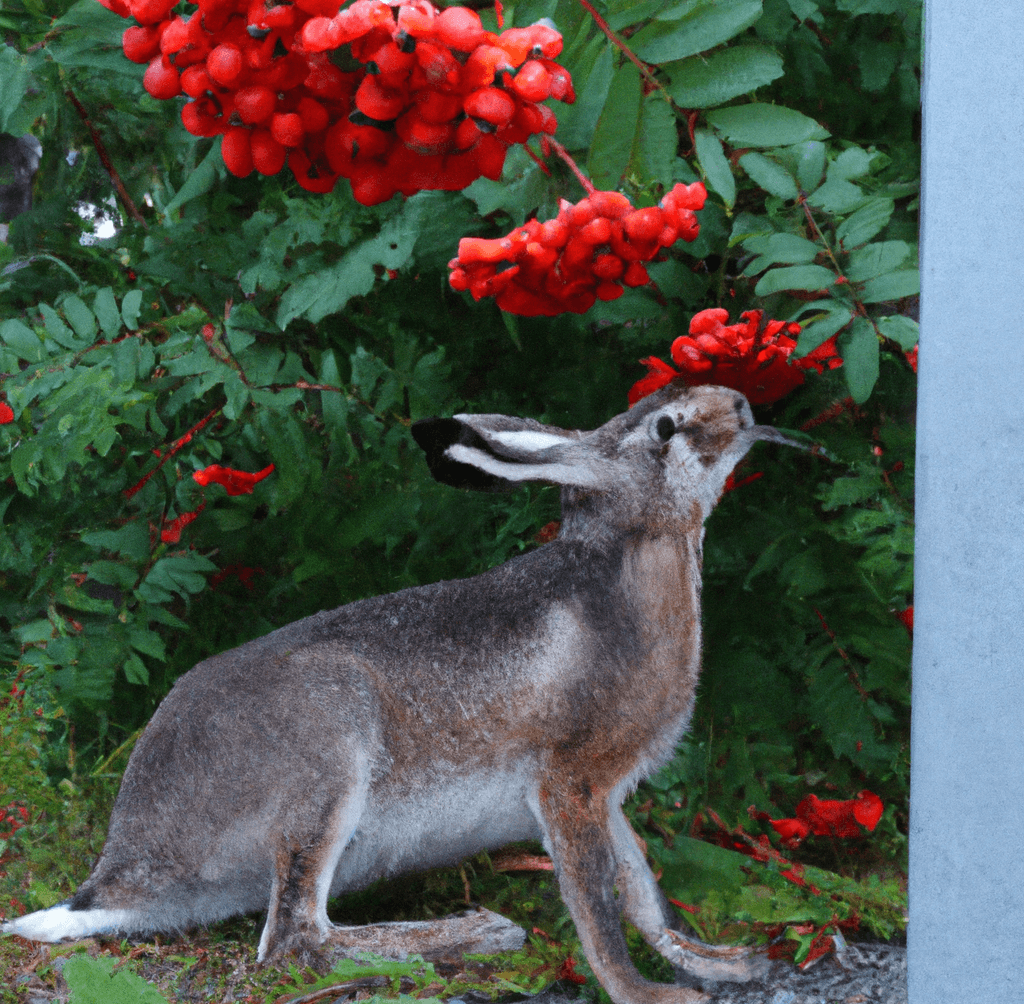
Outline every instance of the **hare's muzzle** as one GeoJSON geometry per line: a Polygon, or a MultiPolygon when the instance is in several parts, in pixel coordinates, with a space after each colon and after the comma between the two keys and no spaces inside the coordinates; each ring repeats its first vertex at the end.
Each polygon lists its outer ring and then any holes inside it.
{"type": "Polygon", "coordinates": [[[756,425],[747,430],[752,441],[767,441],[789,446],[803,450],[809,450],[810,446],[789,437],[772,426],[756,425]]]}

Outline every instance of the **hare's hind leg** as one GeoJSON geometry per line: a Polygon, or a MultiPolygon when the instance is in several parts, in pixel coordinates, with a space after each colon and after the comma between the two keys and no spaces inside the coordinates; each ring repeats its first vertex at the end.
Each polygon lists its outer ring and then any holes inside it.
{"type": "Polygon", "coordinates": [[[616,800],[612,800],[609,809],[609,823],[617,869],[616,880],[623,914],[641,933],[650,945],[676,966],[702,979],[745,982],[764,977],[768,969],[768,957],[753,954],[751,948],[710,945],[683,935],[672,929],[673,918],[667,902],[646,862],[634,832],[616,800]]]}
{"type": "Polygon", "coordinates": [[[620,907],[614,895],[617,867],[611,817],[618,807],[610,808],[606,800],[593,797],[588,785],[551,784],[542,788],[537,809],[538,819],[545,834],[545,842],[554,862],[561,894],[573,918],[588,961],[615,1004],[695,1004],[709,1000],[708,996],[691,989],[647,981],[637,971],[629,957],[620,919],[620,907]]]}
{"type": "Polygon", "coordinates": [[[274,868],[267,919],[259,942],[258,961],[275,960],[292,951],[309,952],[329,939],[334,928],[327,916],[326,907],[332,880],[340,857],[354,832],[365,805],[367,784],[361,780],[350,785],[342,797],[332,805],[326,805],[315,824],[280,835],[275,853],[274,868]]]}

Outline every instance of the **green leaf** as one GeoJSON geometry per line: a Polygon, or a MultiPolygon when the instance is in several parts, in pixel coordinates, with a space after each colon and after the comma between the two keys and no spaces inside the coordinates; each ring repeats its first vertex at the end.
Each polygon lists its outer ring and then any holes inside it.
{"type": "Polygon", "coordinates": [[[120,331],[122,323],[122,318],[117,306],[113,291],[109,286],[98,290],[95,296],[92,309],[96,316],[105,337],[111,340],[116,337],[120,331]]]}
{"type": "Polygon", "coordinates": [[[139,625],[129,627],[128,636],[129,642],[134,649],[161,661],[166,661],[167,656],[163,639],[157,633],[139,625]]]}
{"type": "Polygon", "coordinates": [[[739,162],[750,178],[764,190],[786,201],[794,200],[799,196],[794,177],[784,168],[775,161],[756,152],[750,152],[741,157],[739,162]]]}
{"type": "Polygon", "coordinates": [[[574,150],[588,149],[591,145],[598,120],[605,105],[614,74],[614,48],[600,35],[591,40],[578,62],[573,74],[577,96],[577,101],[573,105],[557,110],[559,139],[567,149],[574,150]]]}
{"type": "Polygon", "coordinates": [[[19,359],[29,362],[41,362],[45,353],[43,343],[36,333],[22,322],[16,319],[9,319],[0,324],[0,340],[17,354],[19,359]]]}
{"type": "Polygon", "coordinates": [[[750,45],[739,45],[712,54],[707,57],[696,56],[680,61],[666,64],[663,68],[670,78],[668,90],[676,104],[685,108],[708,108],[721,104],[762,87],[783,75],[783,60],[775,51],[764,46],[750,45]]]}
{"type": "Polygon", "coordinates": [[[911,318],[900,315],[894,315],[880,318],[875,322],[884,336],[897,342],[904,351],[910,351],[919,341],[919,323],[911,318]]]}
{"type": "Polygon", "coordinates": [[[850,147],[845,150],[828,166],[828,177],[846,180],[863,176],[869,172],[872,158],[870,154],[858,147],[850,147]]]}
{"type": "Polygon", "coordinates": [[[126,657],[123,666],[124,673],[126,678],[129,683],[142,686],[147,685],[149,681],[148,670],[143,662],[136,653],[129,653],[126,657]]]}
{"type": "Polygon", "coordinates": [[[826,154],[826,147],[822,142],[812,140],[800,144],[798,148],[799,156],[797,171],[797,178],[802,190],[806,192],[812,191],[818,188],[822,181],[822,176],[825,170],[826,154]]]}
{"type": "Polygon", "coordinates": [[[65,316],[79,337],[92,343],[97,331],[97,320],[93,313],[78,295],[71,294],[63,298],[60,304],[65,316]]]}
{"type": "Polygon", "coordinates": [[[788,290],[817,290],[826,289],[832,285],[836,278],[829,269],[816,265],[803,265],[791,267],[771,269],[761,278],[755,287],[755,295],[763,296],[788,290]]]}
{"type": "Polygon", "coordinates": [[[676,20],[654,22],[633,35],[629,43],[635,54],[643,61],[658,64],[681,59],[716,47],[753,25],[762,14],[762,0],[704,0],[689,6],[685,14],[676,20]]]}
{"type": "Polygon", "coordinates": [[[878,92],[884,89],[889,82],[899,61],[900,49],[894,43],[873,39],[870,44],[861,44],[856,51],[863,89],[869,92],[878,92]]]}
{"type": "Polygon", "coordinates": [[[864,303],[874,303],[901,299],[905,297],[916,295],[920,292],[920,276],[917,269],[893,272],[872,279],[865,284],[860,297],[864,303]]]}
{"type": "Polygon", "coordinates": [[[851,309],[825,301],[829,308],[824,314],[816,316],[808,323],[801,322],[802,327],[794,357],[800,358],[808,354],[825,342],[849,323],[853,315],[851,309]]]}
{"type": "Polygon", "coordinates": [[[123,297],[121,310],[125,325],[131,330],[136,330],[138,326],[138,318],[142,303],[143,295],[142,290],[138,289],[132,289],[123,297]]]}
{"type": "Polygon", "coordinates": [[[120,965],[121,960],[111,957],[91,958],[85,955],[77,955],[67,960],[62,970],[62,974],[70,990],[69,1004],[167,1004],[166,998],[142,978],[123,967],[114,973],[114,965],[120,965]]]}
{"type": "Polygon", "coordinates": [[[177,221],[178,211],[188,202],[208,192],[225,172],[218,138],[201,162],[193,170],[172,199],[163,208],[165,225],[172,225],[177,221]]]}
{"type": "Polygon", "coordinates": [[[150,554],[149,535],[146,525],[140,521],[133,521],[116,530],[107,530],[82,533],[79,539],[89,546],[104,549],[116,554],[121,554],[141,563],[147,560],[150,554]]]}
{"type": "Polygon", "coordinates": [[[376,283],[375,264],[394,269],[401,268],[411,257],[419,231],[419,223],[424,203],[410,198],[399,212],[384,224],[378,236],[358,244],[333,266],[304,277],[291,285],[282,296],[276,319],[277,324],[283,329],[295,318],[304,317],[316,324],[331,313],[339,312],[353,297],[367,294],[376,283]]]}
{"type": "Polygon", "coordinates": [[[86,347],[88,343],[76,338],[71,329],[67,326],[53,307],[46,303],[40,303],[38,308],[44,320],[47,334],[55,340],[59,345],[76,351],[86,347]]]}
{"type": "Polygon", "coordinates": [[[774,264],[807,264],[812,263],[821,250],[820,246],[811,241],[794,234],[784,233],[778,233],[768,236],[757,236],[749,238],[742,243],[745,250],[758,256],[744,270],[742,274],[747,277],[755,276],[774,264]]]}
{"type": "Polygon", "coordinates": [[[888,241],[869,244],[851,253],[848,262],[843,272],[851,282],[864,282],[891,271],[906,259],[911,251],[910,245],[902,241],[888,241]]]}
{"type": "Polygon", "coordinates": [[[639,70],[631,63],[627,63],[618,70],[613,78],[607,99],[596,126],[587,164],[588,172],[597,189],[612,190],[618,187],[629,162],[640,120],[641,102],[641,88],[639,70]]]}
{"type": "Polygon", "coordinates": [[[625,27],[645,21],[659,13],[664,7],[663,0],[610,0],[607,6],[606,21],[615,32],[625,27]]]}
{"type": "Polygon", "coordinates": [[[838,226],[836,233],[842,248],[848,251],[866,242],[879,233],[887,225],[895,207],[894,201],[886,198],[875,198],[866,203],[838,226]]]}
{"type": "Polygon", "coordinates": [[[753,103],[716,110],[708,113],[706,120],[734,146],[768,147],[792,145],[812,139],[824,139],[831,135],[814,120],[790,108],[762,103],[753,103]]]}
{"type": "Polygon", "coordinates": [[[851,212],[859,207],[865,200],[865,194],[859,187],[844,179],[836,177],[830,177],[813,193],[808,196],[807,202],[812,205],[823,209],[827,212],[837,214],[851,212]]]}
{"type": "Polygon", "coordinates": [[[842,370],[852,397],[857,404],[866,402],[879,376],[879,345],[877,336],[869,320],[863,317],[856,317],[849,330],[840,335],[837,347],[844,362],[842,370]]]}
{"type": "Polygon", "coordinates": [[[640,170],[644,179],[660,183],[666,190],[671,188],[678,145],[678,136],[676,118],[669,104],[659,95],[653,92],[644,99],[637,147],[640,170]]]}
{"type": "Polygon", "coordinates": [[[14,116],[20,105],[29,81],[29,74],[26,57],[19,53],[14,46],[5,44],[0,49],[0,132],[6,132],[10,121],[14,116]]]}
{"type": "Polygon", "coordinates": [[[728,160],[725,156],[721,142],[712,133],[698,128],[695,132],[695,150],[699,162],[703,170],[707,184],[721,196],[726,206],[731,208],[735,202],[736,194],[735,180],[728,160]]]}

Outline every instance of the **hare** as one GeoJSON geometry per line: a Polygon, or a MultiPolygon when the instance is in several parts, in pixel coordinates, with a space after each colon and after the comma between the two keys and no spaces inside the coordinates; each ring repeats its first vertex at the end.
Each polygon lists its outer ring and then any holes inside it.
{"type": "Polygon", "coordinates": [[[672,916],[620,807],[628,792],[670,758],[691,717],[700,666],[700,608],[703,526],[735,465],[758,439],[799,446],[770,427],[755,425],[747,399],[731,389],[672,384],[592,432],[566,431],[527,419],[484,415],[425,420],[412,428],[435,477],[449,484],[483,487],[528,480],[561,484],[563,519],[558,539],[473,578],[412,588],[322,612],[203,661],[177,681],[134,748],[113,811],[105,847],[91,875],[68,902],[5,923],[2,930],[45,942],[97,933],[180,929],[241,913],[268,910],[258,950],[261,961],[323,945],[402,953],[436,945],[438,922],[423,925],[424,941],[395,947],[386,926],[342,928],[327,920],[327,897],[363,887],[381,876],[442,865],[515,840],[542,839],[592,968],[616,1004],[686,1004],[707,998],[693,990],[645,981],[631,964],[620,923],[621,911],[669,961],[686,966],[692,948],[727,972],[737,950],[702,947],[671,930],[672,916]]]}

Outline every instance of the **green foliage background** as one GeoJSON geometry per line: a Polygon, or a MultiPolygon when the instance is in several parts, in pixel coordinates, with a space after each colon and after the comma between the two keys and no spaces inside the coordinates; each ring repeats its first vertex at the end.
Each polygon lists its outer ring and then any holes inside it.
{"type": "Polygon", "coordinates": [[[916,345],[917,231],[920,5],[906,0],[616,0],[595,6],[653,71],[656,88],[610,42],[576,0],[530,0],[505,6],[507,25],[554,19],[580,99],[557,110],[560,138],[599,187],[618,188],[648,206],[676,181],[704,180],[710,192],[698,239],[649,268],[656,282],[579,316],[520,320],[448,289],[446,265],[462,235],[497,236],[584,193],[560,164],[547,176],[520,150],[511,153],[501,182],[480,180],[461,193],[426,192],[369,209],[354,202],[343,181],[331,196],[306,194],[288,175],[236,179],[224,170],[217,143],[186,134],[175,103],[151,100],[119,46],[125,22],[92,0],[11,0],[0,13],[0,130],[37,135],[44,149],[32,210],[14,220],[0,254],[0,392],[16,419],[0,428],[0,683],[25,686],[47,740],[22,757],[18,727],[5,730],[0,803],[25,796],[27,776],[58,781],[76,756],[103,759],[142,726],[175,679],[200,659],[314,611],[406,586],[475,574],[525,548],[559,510],[554,489],[527,487],[505,496],[469,495],[433,483],[408,431],[413,419],[462,411],[507,412],[570,427],[593,428],[624,408],[642,356],[662,356],[696,311],[716,305],[802,322],[799,355],[837,333],[844,362],[758,414],[758,420],[807,433],[823,446],[816,455],[758,448],[736,475],[764,474],[725,497],[708,524],[705,575],[705,669],[691,735],[677,758],[638,797],[653,852],[669,869],[683,851],[673,836],[706,827],[705,806],[756,833],[747,806],[788,817],[807,792],[843,799],[869,787],[888,807],[867,853],[811,840],[806,856],[839,871],[905,855],[909,771],[910,636],[895,614],[911,604],[915,375],[904,352],[916,345]],[[99,137],[142,219],[123,213],[116,237],[97,241],[75,207],[109,202],[113,189],[92,134],[99,137]],[[277,467],[249,496],[196,486],[190,473],[214,462],[249,471],[277,467]],[[207,503],[177,543],[160,543],[159,528],[207,503]],[[213,573],[233,567],[256,569],[248,586],[231,574],[214,586],[213,573]]]}

